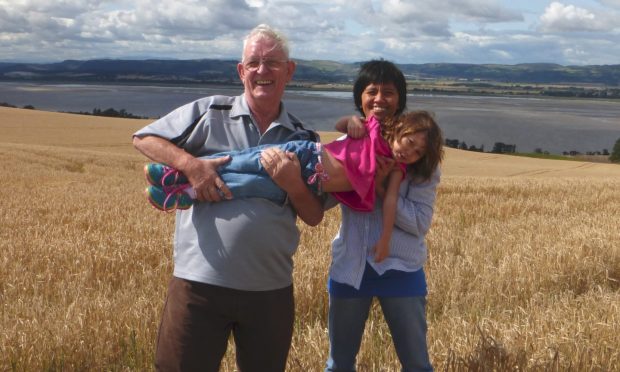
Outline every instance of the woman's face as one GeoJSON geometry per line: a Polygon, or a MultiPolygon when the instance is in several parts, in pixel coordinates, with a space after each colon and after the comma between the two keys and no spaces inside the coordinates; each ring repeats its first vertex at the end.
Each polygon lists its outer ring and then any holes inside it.
{"type": "Polygon", "coordinates": [[[374,115],[380,123],[386,118],[394,115],[398,108],[399,100],[399,95],[394,83],[389,83],[379,84],[371,83],[363,90],[361,97],[362,110],[366,119],[372,115],[374,115]]]}

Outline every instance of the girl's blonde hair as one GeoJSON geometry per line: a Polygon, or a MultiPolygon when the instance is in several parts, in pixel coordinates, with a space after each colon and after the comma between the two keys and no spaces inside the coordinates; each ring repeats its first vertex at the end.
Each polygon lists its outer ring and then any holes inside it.
{"type": "Polygon", "coordinates": [[[398,140],[406,136],[421,132],[427,133],[427,140],[426,153],[416,162],[407,166],[407,172],[417,180],[424,181],[429,180],[432,174],[442,161],[444,153],[443,148],[443,137],[442,132],[435,120],[433,114],[427,111],[421,110],[404,113],[398,116],[393,117],[382,125],[382,136],[391,145],[396,140],[398,140]]]}

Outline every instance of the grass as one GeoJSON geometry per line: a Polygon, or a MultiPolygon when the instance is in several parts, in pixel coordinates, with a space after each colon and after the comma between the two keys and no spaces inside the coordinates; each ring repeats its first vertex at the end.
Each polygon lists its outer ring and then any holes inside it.
{"type": "MultiPolygon", "coordinates": [[[[609,164],[592,164],[470,153],[450,149],[444,168],[433,225],[428,237],[428,341],[432,360],[437,371],[547,371],[611,371],[620,369],[620,237],[617,230],[620,205],[620,168],[609,164]]],[[[172,271],[172,237],[174,216],[152,210],[141,193],[145,185],[141,171],[145,159],[130,148],[130,134],[146,123],[142,121],[107,119],[0,108],[0,165],[5,176],[0,181],[0,371],[67,371],[82,370],[137,371],[152,370],[154,343],[168,280],[172,271]]],[[[296,324],[288,366],[289,371],[322,371],[328,350],[326,319],[327,302],[326,281],[330,258],[329,243],[337,230],[340,212],[331,209],[321,225],[312,229],[300,223],[303,238],[295,258],[296,324]]],[[[399,369],[388,330],[375,303],[357,362],[360,371],[395,371],[399,369]]],[[[234,352],[229,350],[221,370],[234,371],[234,352]]]]}

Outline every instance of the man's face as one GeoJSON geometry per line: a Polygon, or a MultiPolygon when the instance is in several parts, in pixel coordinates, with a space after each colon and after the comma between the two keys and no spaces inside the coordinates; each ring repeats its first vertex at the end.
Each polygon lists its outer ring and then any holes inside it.
{"type": "Polygon", "coordinates": [[[270,109],[275,106],[279,107],[286,85],[291,79],[295,69],[295,63],[288,60],[284,52],[280,49],[276,48],[276,43],[272,40],[265,38],[258,38],[248,42],[244,51],[242,62],[238,64],[238,72],[244,87],[245,94],[251,108],[255,108],[264,105],[270,109]]]}

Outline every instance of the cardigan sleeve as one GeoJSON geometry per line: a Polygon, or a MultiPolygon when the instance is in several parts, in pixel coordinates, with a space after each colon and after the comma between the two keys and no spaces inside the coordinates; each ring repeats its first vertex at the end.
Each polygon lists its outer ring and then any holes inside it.
{"type": "Polygon", "coordinates": [[[395,225],[405,232],[418,237],[426,235],[431,225],[437,191],[437,187],[440,181],[440,168],[434,171],[429,180],[419,183],[409,179],[401,185],[399,196],[395,225]]]}

